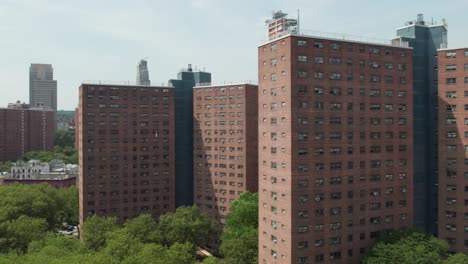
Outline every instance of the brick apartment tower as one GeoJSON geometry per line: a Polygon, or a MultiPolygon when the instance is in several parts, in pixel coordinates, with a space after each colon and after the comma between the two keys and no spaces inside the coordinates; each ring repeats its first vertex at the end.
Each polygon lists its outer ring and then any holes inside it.
{"type": "Polygon", "coordinates": [[[233,84],[217,86],[202,86],[194,87],[193,97],[194,107],[194,172],[194,200],[196,205],[208,215],[209,219],[224,225],[226,216],[230,211],[230,203],[238,198],[242,192],[248,191],[253,192],[258,192],[258,86],[247,84],[233,84]]]}
{"type": "Polygon", "coordinates": [[[468,127],[468,48],[460,49],[438,50],[439,119],[439,186],[438,234],[439,238],[447,240],[452,251],[468,253],[468,211],[466,207],[468,203],[468,166],[468,127]]]}
{"type": "Polygon", "coordinates": [[[54,135],[54,112],[51,108],[37,107],[31,107],[26,104],[17,102],[16,104],[9,104],[7,108],[0,108],[0,162],[9,161],[15,161],[28,152],[33,151],[52,151],[54,145],[53,141],[54,135]]]}
{"type": "Polygon", "coordinates": [[[411,227],[413,223],[413,193],[412,174],[413,170],[412,107],[412,49],[399,46],[363,43],[291,34],[287,34],[259,46],[259,263],[358,263],[383,230],[411,227]]]}
{"type": "Polygon", "coordinates": [[[78,127],[79,131],[79,183],[80,227],[88,216],[95,214],[99,216],[116,216],[121,224],[127,219],[136,217],[141,214],[150,214],[156,218],[160,215],[175,210],[174,191],[175,187],[174,174],[174,91],[173,87],[135,86],[126,86],[91,84],[81,84],[80,91],[78,127]]]}

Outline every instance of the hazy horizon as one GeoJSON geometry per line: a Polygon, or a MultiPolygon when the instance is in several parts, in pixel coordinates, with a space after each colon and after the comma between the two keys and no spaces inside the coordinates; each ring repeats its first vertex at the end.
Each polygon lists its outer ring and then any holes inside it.
{"type": "Polygon", "coordinates": [[[175,2],[142,0],[131,1],[115,0],[92,1],[26,0],[0,0],[0,32],[3,37],[0,43],[1,56],[0,69],[1,90],[0,107],[4,107],[9,103],[19,100],[29,102],[29,67],[31,63],[43,63],[52,64],[54,69],[54,79],[58,81],[58,109],[74,110],[78,102],[78,86],[85,80],[126,81],[135,82],[137,62],[147,56],[151,83],[157,85],[176,78],[178,72],[189,64],[212,73],[213,83],[248,81],[257,82],[257,46],[266,40],[266,27],[264,21],[271,16],[273,10],[281,10],[293,17],[297,17],[297,9],[300,9],[301,30],[309,31],[333,32],[378,39],[390,39],[396,36],[395,29],[404,25],[406,21],[415,20],[418,13],[423,13],[426,21],[441,22],[444,17],[448,22],[448,48],[468,47],[468,39],[465,28],[468,21],[464,13],[468,10],[468,1],[456,0],[449,2],[427,1],[423,4],[399,0],[388,3],[367,0],[357,3],[353,1],[335,0],[249,1],[241,0],[228,2],[211,0],[187,0],[175,2]]]}

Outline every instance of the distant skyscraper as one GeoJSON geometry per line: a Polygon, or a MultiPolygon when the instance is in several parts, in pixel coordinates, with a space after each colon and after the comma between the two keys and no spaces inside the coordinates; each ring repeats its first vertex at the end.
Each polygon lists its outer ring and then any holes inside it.
{"type": "Polygon", "coordinates": [[[189,63],[188,68],[178,73],[178,79],[169,80],[169,82],[175,89],[175,136],[176,140],[175,145],[176,152],[175,156],[176,188],[176,206],[185,206],[193,204],[193,86],[204,84],[211,82],[211,73],[199,71],[194,71],[189,63]]]}
{"type": "Polygon", "coordinates": [[[32,108],[39,104],[43,104],[48,107],[56,111],[57,109],[57,81],[53,79],[53,69],[51,64],[31,64],[30,69],[30,104],[32,108]]]}
{"type": "Polygon", "coordinates": [[[414,121],[413,125],[414,129],[414,196],[414,225],[419,228],[427,232],[437,234],[437,177],[438,165],[437,158],[438,154],[437,123],[438,86],[437,79],[437,49],[443,48],[447,48],[447,28],[444,22],[439,24],[425,22],[422,14],[419,14],[416,20],[407,22],[403,27],[397,29],[397,36],[401,38],[404,42],[409,42],[409,46],[413,48],[413,111],[414,121]]]}
{"type": "Polygon", "coordinates": [[[140,60],[137,66],[137,85],[150,85],[149,73],[148,69],[147,62],[145,59],[141,59],[143,60],[140,60]]]}

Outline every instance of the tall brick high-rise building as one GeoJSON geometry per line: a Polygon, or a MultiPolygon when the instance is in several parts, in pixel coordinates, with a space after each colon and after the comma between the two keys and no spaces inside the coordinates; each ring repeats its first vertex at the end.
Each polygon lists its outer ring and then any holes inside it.
{"type": "Polygon", "coordinates": [[[175,203],[174,140],[174,89],[170,87],[110,85],[92,84],[82,84],[80,88],[78,123],[79,169],[80,173],[79,182],[80,226],[88,216],[95,214],[99,216],[117,216],[120,223],[129,218],[133,218],[143,213],[150,214],[154,217],[175,210],[175,203]]]}
{"type": "Polygon", "coordinates": [[[15,161],[28,152],[33,151],[52,151],[54,144],[53,140],[54,136],[54,111],[48,107],[42,106],[38,106],[34,107],[18,101],[17,103],[8,105],[8,108],[0,108],[0,162],[9,161],[15,161]]]}
{"type": "Polygon", "coordinates": [[[194,87],[193,97],[194,107],[194,172],[194,202],[202,211],[206,212],[210,219],[224,224],[226,215],[230,212],[230,202],[237,199],[244,191],[257,192],[258,188],[258,86],[248,84],[230,84],[232,85],[208,86],[200,86],[194,87]]]}
{"type": "Polygon", "coordinates": [[[413,223],[413,184],[412,49],[396,42],[392,45],[385,45],[287,33],[258,47],[259,82],[259,263],[357,263],[383,230],[411,227],[413,223]]]}
{"type": "Polygon", "coordinates": [[[468,127],[468,48],[438,50],[438,57],[439,121],[439,151],[438,204],[438,237],[449,242],[451,250],[459,252],[468,252],[468,212],[465,208],[468,204],[468,185],[467,181],[468,175],[468,127]]]}

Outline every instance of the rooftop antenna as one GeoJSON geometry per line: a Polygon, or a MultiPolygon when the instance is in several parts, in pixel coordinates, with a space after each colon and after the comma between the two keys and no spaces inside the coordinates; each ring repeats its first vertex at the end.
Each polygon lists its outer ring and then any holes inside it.
{"type": "Polygon", "coordinates": [[[298,9],[297,12],[297,34],[301,34],[300,31],[300,9],[298,9]]]}

